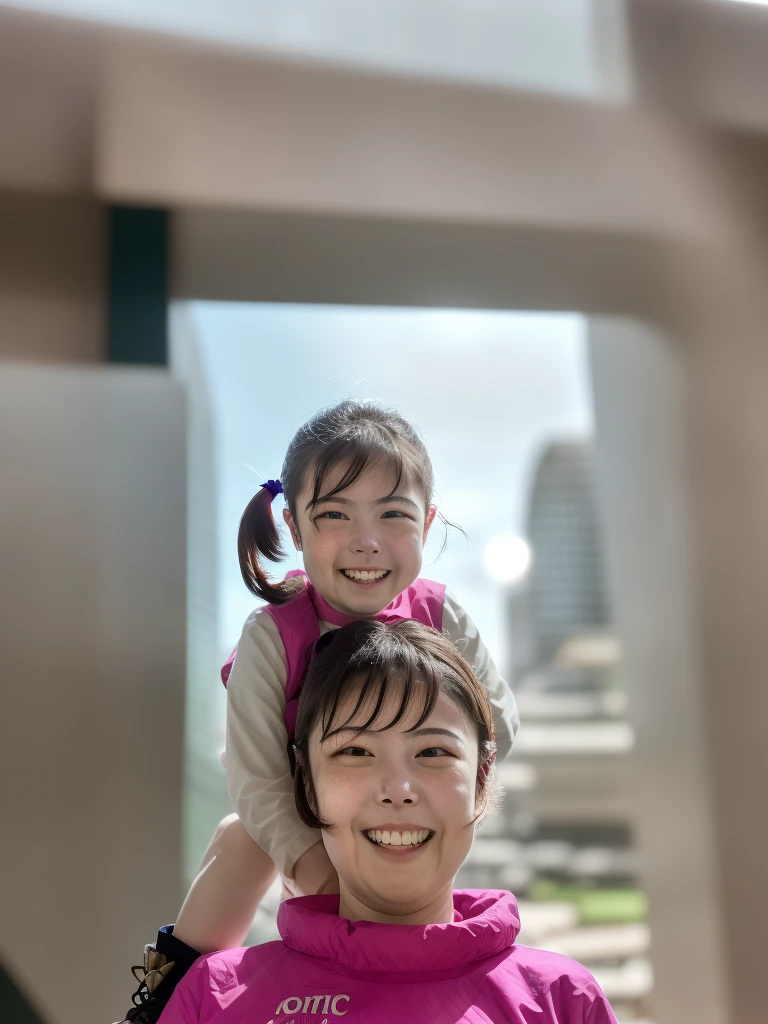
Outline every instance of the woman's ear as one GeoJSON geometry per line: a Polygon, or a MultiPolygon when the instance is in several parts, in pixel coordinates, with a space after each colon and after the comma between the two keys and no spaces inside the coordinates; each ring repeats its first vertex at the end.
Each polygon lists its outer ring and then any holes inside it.
{"type": "Polygon", "coordinates": [[[437,513],[437,505],[431,504],[427,512],[423,534],[423,544],[426,544],[428,534],[437,513]]]}
{"type": "Polygon", "coordinates": [[[302,548],[300,535],[292,514],[288,508],[283,508],[283,517],[285,522],[288,527],[296,550],[301,552],[302,548]]]}
{"type": "Polygon", "coordinates": [[[482,759],[478,766],[476,792],[476,816],[474,824],[476,830],[490,816],[494,814],[499,808],[503,794],[503,789],[497,784],[495,775],[496,745],[494,741],[486,741],[481,755],[482,759]]]}

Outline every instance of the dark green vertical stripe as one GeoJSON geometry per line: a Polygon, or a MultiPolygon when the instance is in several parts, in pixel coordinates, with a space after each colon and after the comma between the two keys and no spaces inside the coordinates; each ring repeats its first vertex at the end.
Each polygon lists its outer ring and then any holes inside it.
{"type": "Polygon", "coordinates": [[[168,214],[166,210],[123,206],[110,208],[108,362],[167,366],[168,360],[167,322],[168,292],[168,214]]]}

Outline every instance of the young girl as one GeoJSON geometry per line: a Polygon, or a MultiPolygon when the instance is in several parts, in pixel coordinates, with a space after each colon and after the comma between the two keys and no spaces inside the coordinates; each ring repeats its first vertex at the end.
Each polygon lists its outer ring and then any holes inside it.
{"type": "Polygon", "coordinates": [[[338,891],[338,878],[317,832],[302,822],[296,811],[290,754],[300,690],[318,637],[355,620],[376,619],[389,623],[411,618],[442,631],[456,643],[485,688],[492,705],[499,756],[509,753],[519,721],[513,695],[499,674],[468,615],[441,584],[418,578],[424,545],[435,516],[432,467],[426,448],[413,427],[398,415],[375,404],[346,401],[316,416],[297,431],[289,446],[279,481],[267,481],[248,504],[239,526],[238,549],[242,576],[253,594],[267,602],[248,617],[236,652],[221,672],[228,689],[226,764],[229,792],[236,814],[220,823],[175,925],[160,930],[155,946],[146,946],[143,976],[126,1019],[137,1024],[154,1024],[178,981],[200,954],[241,945],[260,901],[278,871],[290,895],[311,895],[338,891]],[[302,552],[305,572],[289,573],[281,583],[271,584],[262,562],[284,557],[270,505],[280,492],[288,504],[283,514],[295,547],[302,552]]]}

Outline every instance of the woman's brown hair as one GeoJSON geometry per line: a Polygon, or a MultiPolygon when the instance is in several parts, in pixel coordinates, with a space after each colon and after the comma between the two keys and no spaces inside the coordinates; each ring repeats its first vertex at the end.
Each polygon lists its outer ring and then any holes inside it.
{"type": "Polygon", "coordinates": [[[418,715],[408,731],[417,730],[430,715],[441,691],[477,726],[479,752],[476,796],[487,793],[495,751],[493,717],[488,695],[472,669],[449,639],[440,632],[411,619],[391,624],[371,620],[352,623],[324,636],[319,644],[324,645],[310,665],[299,701],[294,744],[295,763],[294,780],[297,811],[303,822],[314,829],[332,827],[318,815],[309,759],[309,738],[319,723],[321,741],[329,738],[349,724],[362,708],[371,708],[367,718],[358,725],[361,730],[385,731],[394,727],[407,715],[409,721],[418,708],[418,715]],[[356,698],[352,711],[343,717],[338,714],[350,697],[356,698]]]}
{"type": "MultiPolygon", "coordinates": [[[[345,401],[319,413],[300,428],[289,443],[280,478],[286,502],[293,518],[297,521],[297,498],[309,479],[311,492],[308,508],[312,508],[353,484],[367,469],[382,461],[392,467],[395,480],[391,493],[395,493],[405,475],[423,490],[426,511],[432,499],[433,470],[425,445],[414,428],[400,415],[373,402],[345,401]],[[324,483],[330,471],[343,466],[343,474],[332,489],[324,491],[324,483]]],[[[250,501],[241,518],[238,536],[238,554],[241,572],[246,586],[256,596],[272,604],[281,604],[291,599],[299,586],[295,579],[274,583],[270,581],[263,564],[264,560],[277,562],[285,557],[271,508],[273,495],[263,486],[250,501]]]]}

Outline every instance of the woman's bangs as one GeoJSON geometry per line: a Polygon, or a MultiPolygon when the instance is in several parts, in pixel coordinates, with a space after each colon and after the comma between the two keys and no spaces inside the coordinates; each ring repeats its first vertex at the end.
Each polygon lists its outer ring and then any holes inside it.
{"type": "Polygon", "coordinates": [[[433,710],[441,688],[441,680],[430,663],[418,665],[400,665],[389,667],[380,664],[352,671],[341,682],[332,705],[323,715],[322,741],[347,728],[363,731],[383,732],[395,727],[405,720],[411,723],[406,731],[413,731],[421,727],[433,710]],[[354,707],[342,720],[340,709],[348,707],[354,700],[354,707]]]}

